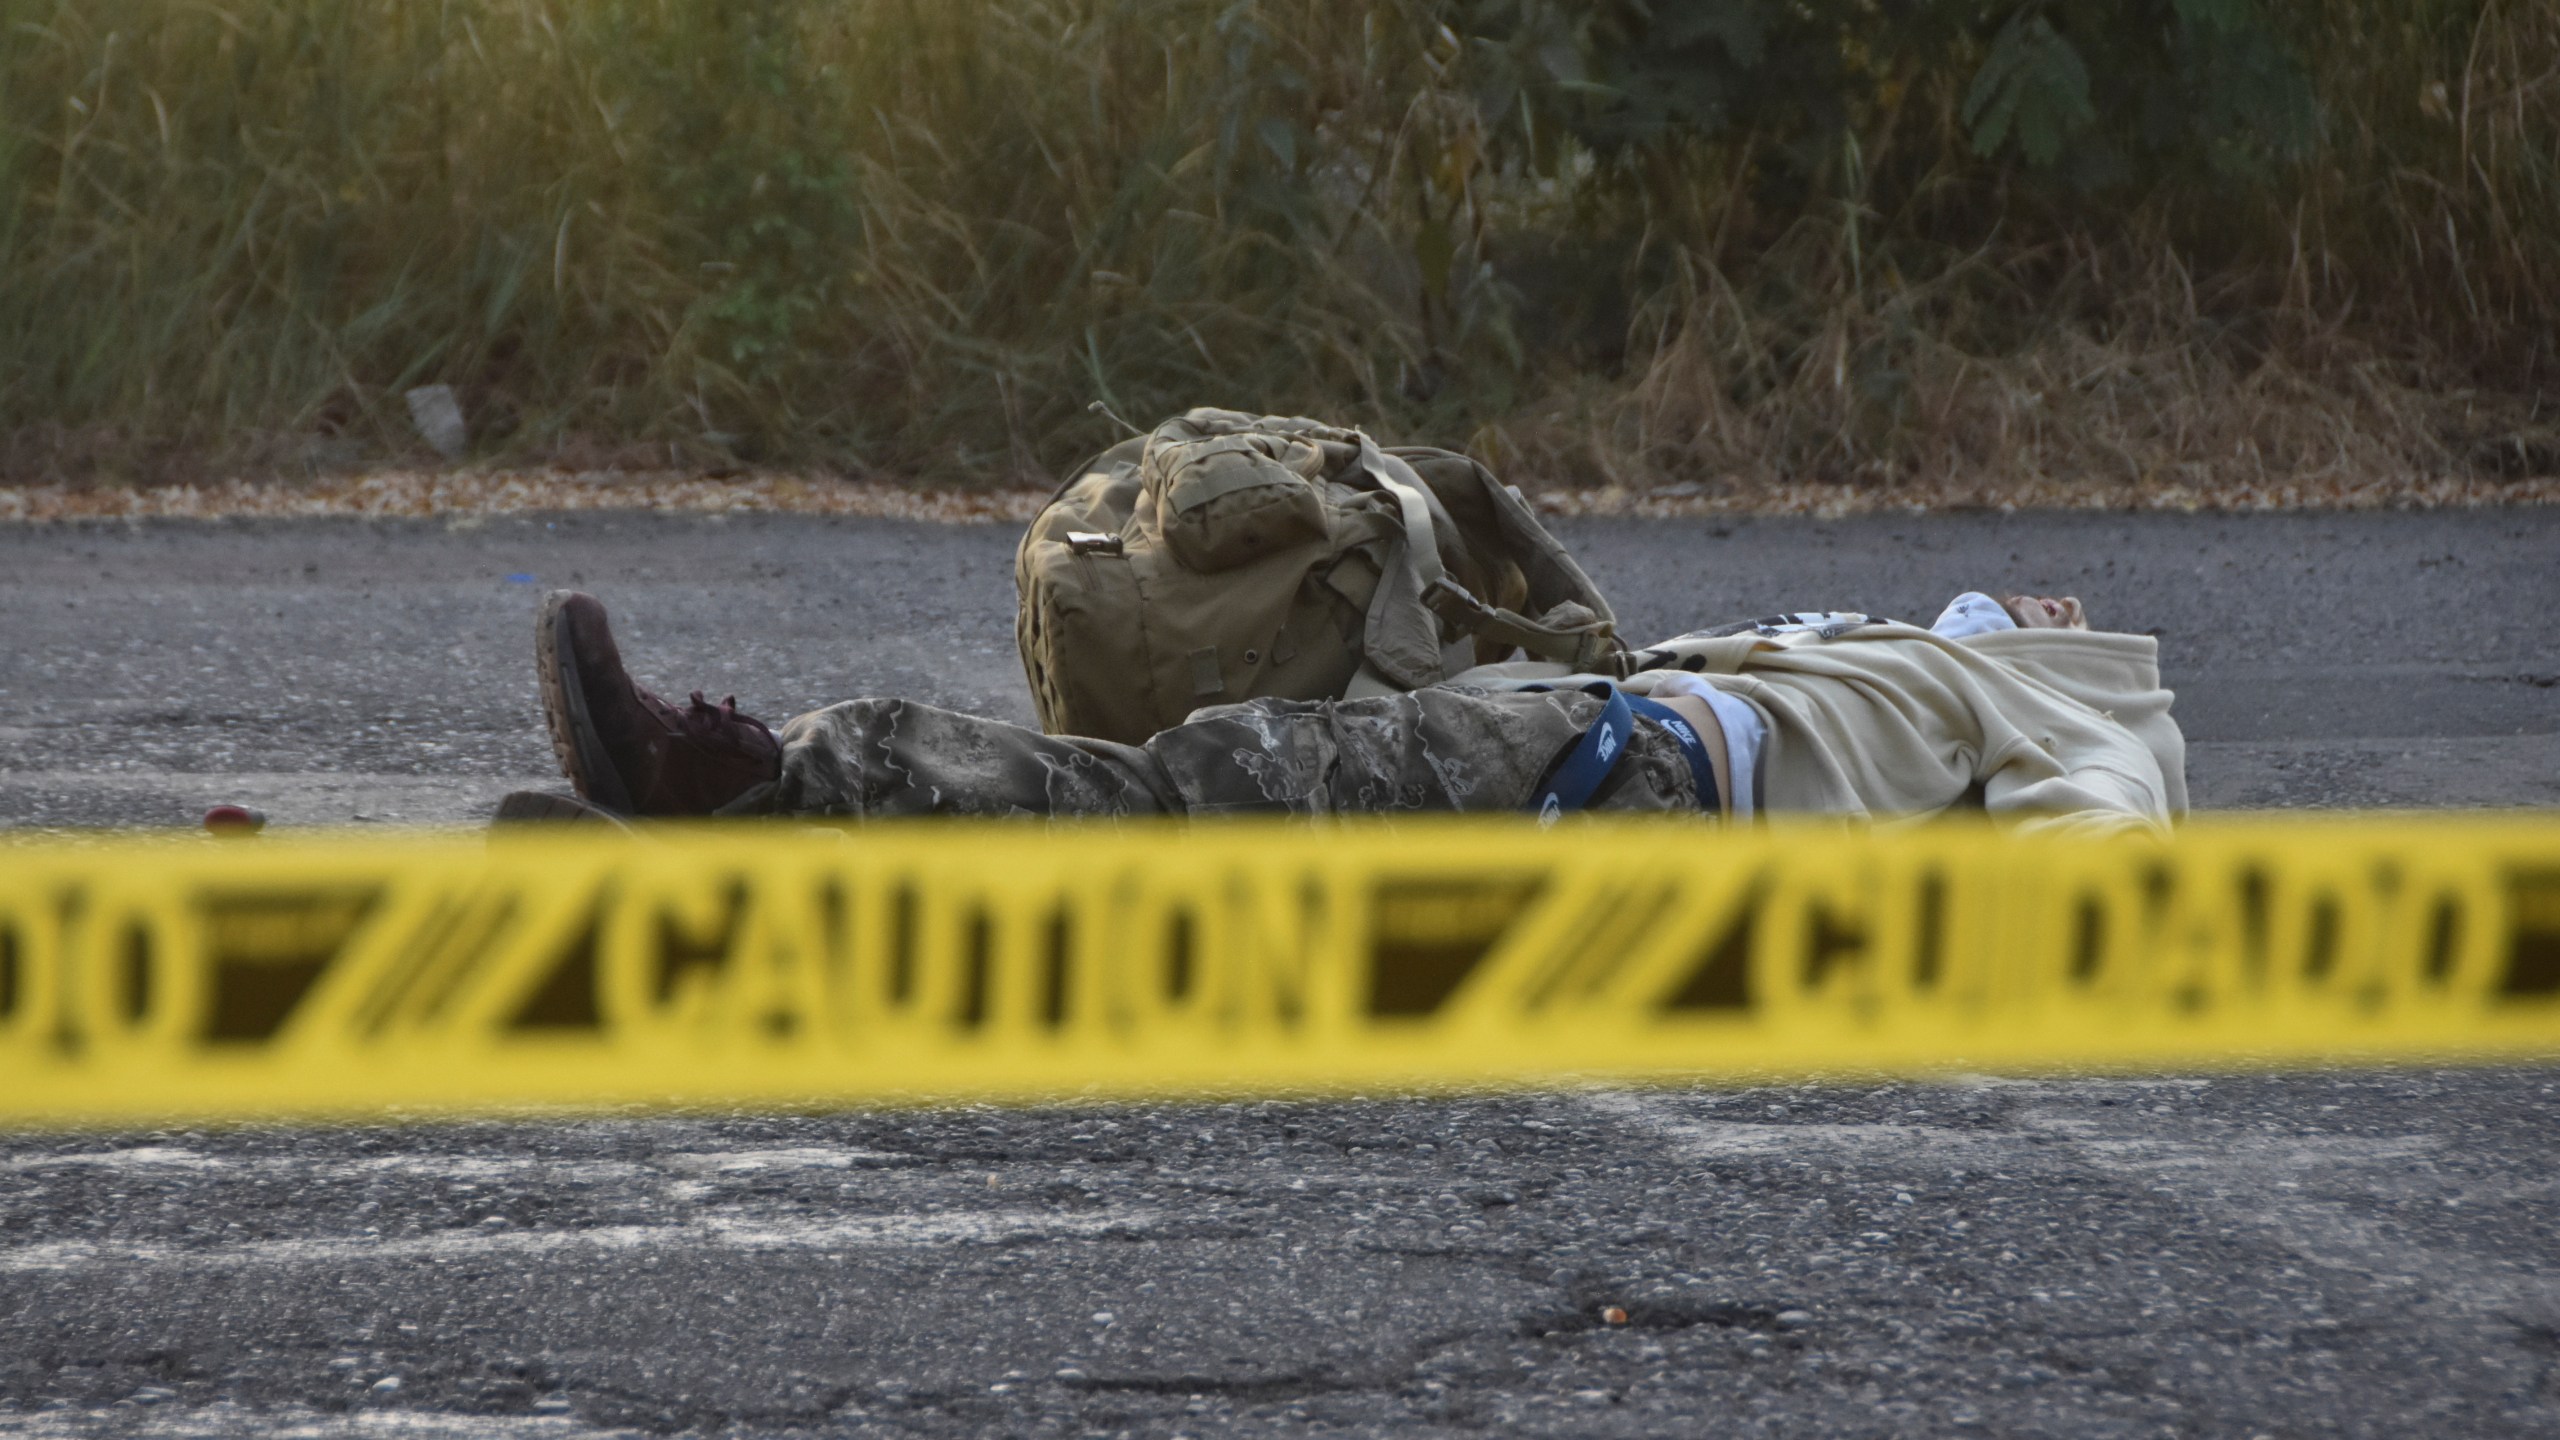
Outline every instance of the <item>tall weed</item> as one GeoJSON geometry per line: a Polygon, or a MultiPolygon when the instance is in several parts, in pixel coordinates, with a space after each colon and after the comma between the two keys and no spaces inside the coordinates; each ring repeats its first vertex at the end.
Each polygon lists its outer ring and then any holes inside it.
{"type": "Polygon", "coordinates": [[[712,469],[777,464],[975,485],[1015,483],[1111,438],[1093,399],[1137,420],[1201,401],[1306,411],[1490,450],[1525,481],[1917,483],[1954,474],[2193,483],[2392,468],[2560,471],[2551,302],[2560,296],[2560,12],[2520,0],[2063,0],[2021,5],[1439,0],[0,0],[0,473],[139,481],[251,468],[334,468],[418,454],[399,396],[425,382],[457,387],[484,457],[712,469]]]}

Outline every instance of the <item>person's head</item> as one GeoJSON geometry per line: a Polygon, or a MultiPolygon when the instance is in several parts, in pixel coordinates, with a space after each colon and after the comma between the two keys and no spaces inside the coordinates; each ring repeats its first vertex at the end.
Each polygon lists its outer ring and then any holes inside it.
{"type": "Polygon", "coordinates": [[[2000,603],[2021,629],[2056,628],[2089,629],[2081,600],[2076,597],[2051,598],[2018,594],[2004,597],[2000,603]]]}

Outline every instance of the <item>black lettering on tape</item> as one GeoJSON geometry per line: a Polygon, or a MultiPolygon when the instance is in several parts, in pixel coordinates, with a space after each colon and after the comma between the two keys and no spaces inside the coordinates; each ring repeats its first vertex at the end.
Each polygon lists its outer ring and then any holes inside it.
{"type": "Polygon", "coordinates": [[[2508,874],[2510,930],[2501,991],[2513,997],[2536,997],[2560,994],[2560,869],[2519,869],[2508,874]]]}
{"type": "Polygon", "coordinates": [[[1379,882],[1370,894],[1366,1014],[1380,1017],[1419,1017],[1438,1013],[1538,897],[1545,882],[1536,875],[1498,874],[1489,876],[1400,878],[1379,882]]]}
{"type": "Polygon", "coordinates": [[[2207,1057],[2560,1052],[2560,834],[2545,826],[2435,822],[2406,829],[2377,824],[2198,826],[2169,841],[2037,842],[1959,826],[1921,832],[1695,832],[1595,823],[1571,834],[1452,827],[1447,838],[1355,826],[1088,832],[1066,846],[1044,831],[798,837],[792,832],[343,854],[317,846],[49,854],[0,872],[0,1117],[238,1113],[300,1093],[311,1108],[489,1098],[722,1097],[727,1076],[754,1075],[753,1094],[873,1096],[904,1083],[1018,1093],[1240,1079],[1285,1087],[1439,1075],[1472,1081],[1640,1067],[2192,1062],[2207,1057]]]}

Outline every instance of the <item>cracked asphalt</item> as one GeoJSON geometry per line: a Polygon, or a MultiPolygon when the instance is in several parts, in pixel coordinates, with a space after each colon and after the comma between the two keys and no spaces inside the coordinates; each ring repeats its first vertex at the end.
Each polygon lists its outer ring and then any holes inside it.
{"type": "MultiPolygon", "coordinates": [[[[2560,1435],[2560,1243],[2553,1235],[2555,1070],[2501,1069],[1597,1091],[1482,1098],[782,1115],[621,1115],[576,1121],[0,1137],[0,1434],[51,1436],[1147,1435],[1302,1434],[2305,1436],[2560,1435]]],[[[278,823],[474,823],[503,789],[549,779],[526,660],[534,595],[564,582],[603,593],[643,677],[779,715],[850,694],[897,692],[1021,719],[1029,711],[1010,650],[1009,531],[790,518],[585,517],[523,521],[55,527],[0,530],[0,825],[184,825],[217,799],[262,804],[278,823]]],[[[2560,805],[2559,511],[2299,517],[1984,515],[1826,522],[1588,522],[1561,527],[1640,636],[1773,609],[1837,606],[1924,619],[1957,587],[2076,592],[2101,621],[2161,634],[2203,806],[2560,805]]]]}
{"type": "Polygon", "coordinates": [[[611,1120],[550,1124],[16,1139],[0,1151],[0,1429],[23,1435],[592,1435],[633,1432],[999,1435],[1359,1433],[2214,1436],[2552,1435],[2560,1429],[2560,1251],[2551,1231],[2553,1074],[2493,1071],[2319,1077],[1849,1085],[1722,1092],[1614,1092],[1450,1101],[611,1120]]]}

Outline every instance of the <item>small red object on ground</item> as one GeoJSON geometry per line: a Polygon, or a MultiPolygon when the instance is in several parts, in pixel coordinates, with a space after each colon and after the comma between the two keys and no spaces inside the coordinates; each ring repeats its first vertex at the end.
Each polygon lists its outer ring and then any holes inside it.
{"type": "Polygon", "coordinates": [[[210,808],[203,817],[203,828],[214,835],[230,837],[254,835],[263,830],[268,820],[262,811],[238,805],[224,804],[210,808]]]}

